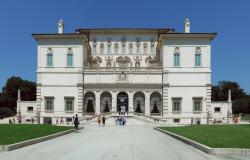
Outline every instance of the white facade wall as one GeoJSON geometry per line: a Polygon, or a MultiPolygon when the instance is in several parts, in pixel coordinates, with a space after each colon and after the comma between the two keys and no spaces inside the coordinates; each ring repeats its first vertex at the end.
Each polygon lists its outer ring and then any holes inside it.
{"type": "MultiPolygon", "coordinates": [[[[86,111],[86,107],[87,103],[92,103],[85,94],[90,93],[94,95],[93,99],[94,114],[103,114],[102,94],[108,92],[111,96],[111,108],[110,112],[118,113],[118,95],[123,92],[127,95],[128,111],[133,114],[136,109],[135,98],[135,94],[139,92],[144,96],[142,111],[144,115],[158,118],[167,119],[168,124],[174,123],[185,124],[196,123],[197,120],[203,124],[207,123],[208,118],[208,114],[211,109],[211,48],[210,43],[211,39],[201,34],[200,38],[183,35],[170,37],[166,34],[161,35],[159,30],[88,30],[86,36],[88,40],[82,37],[75,38],[74,36],[80,36],[81,32],[77,33],[78,35],[69,36],[61,34],[62,39],[57,35],[49,35],[42,38],[38,35],[37,64],[37,109],[40,110],[42,124],[44,117],[52,117],[52,123],[56,123],[56,119],[67,118],[77,114],[81,117],[87,116],[86,111]],[[65,97],[74,97],[74,111],[70,113],[65,112],[65,97]],[[49,112],[45,111],[45,97],[54,97],[54,108],[53,112],[49,112]],[[202,111],[197,113],[193,111],[193,98],[202,98],[202,111]],[[173,112],[172,98],[181,98],[181,113],[173,112]],[[174,67],[174,51],[177,46],[180,51],[180,66],[174,67]],[[201,50],[201,66],[195,67],[195,54],[198,46],[201,50]],[[72,48],[73,58],[73,67],[67,67],[67,58],[68,48],[72,48]],[[53,67],[47,67],[47,56],[49,47],[53,52],[53,67]],[[122,58],[129,59],[129,62],[125,61],[125,67],[121,67],[116,58],[122,58]],[[156,104],[159,114],[151,113],[156,104]],[[140,65],[136,67],[137,57],[138,56],[140,65]],[[136,50],[139,41],[140,46],[139,53],[136,50]],[[122,51],[122,44],[125,44],[125,52],[122,51]],[[118,49],[115,53],[115,44],[118,44],[118,49]],[[110,66],[107,64],[109,57],[111,60],[110,66]],[[111,45],[110,54],[108,51],[108,45],[111,45]],[[145,43],[147,46],[146,52],[144,47],[145,43]],[[103,52],[101,52],[101,45],[103,45],[103,52]],[[128,47],[133,44],[132,50],[128,47]],[[153,52],[150,48],[153,43],[153,52]],[[177,118],[180,122],[175,122],[177,118]],[[151,60],[149,64],[148,58],[151,60]]],[[[83,34],[86,34],[85,30],[83,34]]]]}

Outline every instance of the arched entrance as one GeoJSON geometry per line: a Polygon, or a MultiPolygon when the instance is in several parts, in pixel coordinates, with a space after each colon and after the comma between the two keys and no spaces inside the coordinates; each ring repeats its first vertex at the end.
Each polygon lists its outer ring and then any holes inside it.
{"type": "Polygon", "coordinates": [[[150,111],[151,115],[160,115],[161,113],[161,94],[157,92],[155,92],[151,94],[150,99],[150,111]]]}
{"type": "Polygon", "coordinates": [[[144,113],[145,111],[145,96],[142,92],[138,92],[134,94],[133,107],[135,112],[138,113],[144,113]]]}
{"type": "Polygon", "coordinates": [[[119,113],[122,112],[128,112],[128,94],[124,92],[120,92],[117,96],[117,110],[119,113]]]}
{"type": "Polygon", "coordinates": [[[110,93],[108,92],[103,92],[101,95],[100,105],[101,109],[101,113],[106,113],[111,111],[112,107],[112,97],[110,93]]]}
{"type": "Polygon", "coordinates": [[[86,94],[85,92],[84,99],[84,106],[83,111],[88,114],[94,114],[95,112],[95,94],[91,92],[87,92],[86,94]]]}

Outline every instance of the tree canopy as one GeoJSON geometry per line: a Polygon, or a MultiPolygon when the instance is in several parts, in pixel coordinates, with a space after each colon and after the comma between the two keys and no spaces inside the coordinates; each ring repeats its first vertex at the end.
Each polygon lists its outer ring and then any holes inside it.
{"type": "Polygon", "coordinates": [[[16,112],[16,106],[18,91],[19,88],[21,92],[21,100],[28,101],[35,101],[36,99],[36,83],[31,81],[23,80],[22,78],[13,76],[8,79],[5,86],[2,88],[2,92],[0,94],[0,106],[1,110],[7,110],[9,114],[10,110],[11,111],[13,116],[16,112]],[[7,108],[9,109],[6,109],[7,108]]]}
{"type": "Polygon", "coordinates": [[[237,82],[227,81],[221,81],[216,85],[212,86],[212,101],[227,101],[228,99],[228,91],[230,88],[231,92],[231,98],[233,102],[233,113],[236,114],[241,113],[246,114],[250,114],[250,95],[247,94],[240,86],[237,82]]]}

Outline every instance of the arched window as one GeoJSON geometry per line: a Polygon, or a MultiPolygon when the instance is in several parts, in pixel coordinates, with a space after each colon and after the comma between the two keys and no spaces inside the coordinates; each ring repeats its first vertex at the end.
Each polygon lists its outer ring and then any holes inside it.
{"type": "Polygon", "coordinates": [[[155,47],[154,43],[154,39],[152,37],[151,41],[151,45],[150,49],[151,47],[150,52],[153,53],[155,49],[154,45],[155,47]]]}
{"type": "Polygon", "coordinates": [[[126,51],[126,38],[124,37],[122,37],[122,53],[125,53],[126,51]]]}
{"type": "Polygon", "coordinates": [[[201,48],[199,47],[196,48],[195,59],[195,65],[196,67],[200,67],[201,65],[201,48]]]}
{"type": "Polygon", "coordinates": [[[111,38],[108,38],[107,52],[109,53],[113,53],[112,52],[111,48],[112,49],[111,47],[112,43],[111,42],[111,38]]]}
{"type": "Polygon", "coordinates": [[[68,67],[72,67],[73,65],[73,52],[72,48],[69,47],[67,53],[68,51],[67,56],[67,65],[68,67]]]}
{"type": "Polygon", "coordinates": [[[179,47],[176,47],[174,50],[174,66],[180,66],[180,51],[179,47]]]}
{"type": "Polygon", "coordinates": [[[114,45],[114,52],[116,55],[119,51],[119,45],[120,44],[116,43],[114,45]]]}
{"type": "Polygon", "coordinates": [[[143,51],[145,55],[147,53],[147,49],[148,47],[147,43],[144,43],[143,46],[143,51]]]}
{"type": "Polygon", "coordinates": [[[129,44],[129,53],[132,54],[133,52],[133,43],[131,41],[129,44]]]}
{"type": "Polygon", "coordinates": [[[140,53],[140,38],[137,38],[136,41],[136,53],[140,53]]]}
{"type": "Polygon", "coordinates": [[[52,67],[53,65],[53,52],[52,48],[48,48],[47,53],[47,67],[52,67]]]}
{"type": "Polygon", "coordinates": [[[104,43],[101,43],[100,46],[100,53],[103,54],[104,52],[104,43]]]}

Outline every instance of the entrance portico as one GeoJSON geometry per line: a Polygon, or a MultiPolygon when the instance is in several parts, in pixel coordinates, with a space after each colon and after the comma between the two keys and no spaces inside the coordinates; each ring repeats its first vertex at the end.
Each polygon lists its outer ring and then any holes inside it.
{"type": "Polygon", "coordinates": [[[114,90],[108,91],[108,89],[106,90],[88,90],[84,91],[84,96],[83,113],[84,115],[89,114],[87,115],[92,114],[98,115],[108,113],[118,113],[122,112],[131,113],[141,114],[149,116],[152,115],[156,116],[161,115],[162,110],[161,101],[161,94],[160,90],[151,90],[153,91],[145,90],[137,90],[135,89],[134,91],[130,90],[125,91],[123,90],[114,90]],[[95,111],[93,112],[88,112],[90,111],[95,111]]]}

